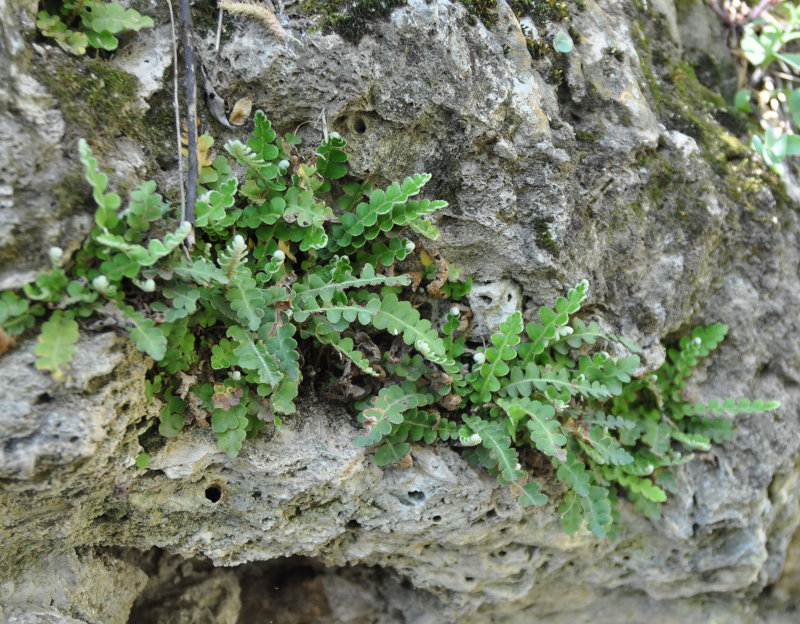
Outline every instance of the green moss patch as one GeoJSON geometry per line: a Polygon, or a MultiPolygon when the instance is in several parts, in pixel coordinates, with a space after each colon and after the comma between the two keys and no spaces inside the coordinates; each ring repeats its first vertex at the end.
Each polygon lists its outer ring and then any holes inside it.
{"type": "Polygon", "coordinates": [[[342,0],[303,0],[301,7],[302,12],[308,16],[320,18],[319,29],[323,32],[335,32],[348,41],[356,43],[366,34],[370,33],[370,21],[388,16],[394,8],[405,5],[407,0],[359,0],[355,3],[342,0]]]}

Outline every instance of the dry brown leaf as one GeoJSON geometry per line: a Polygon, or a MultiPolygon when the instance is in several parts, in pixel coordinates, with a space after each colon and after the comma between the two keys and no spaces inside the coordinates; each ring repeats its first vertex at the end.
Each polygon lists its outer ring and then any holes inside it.
{"type": "Polygon", "coordinates": [[[178,371],[177,375],[181,382],[181,384],[177,392],[178,396],[182,399],[185,399],[187,394],[191,388],[191,387],[195,385],[197,381],[197,377],[193,375],[189,375],[181,371],[178,371]]]}
{"type": "Polygon", "coordinates": [[[432,256],[437,264],[437,269],[435,278],[427,287],[427,292],[432,296],[442,298],[446,297],[445,293],[441,290],[442,287],[447,281],[449,273],[449,265],[438,253],[434,253],[432,256]]]}
{"type": "Polygon", "coordinates": [[[291,260],[296,262],[296,257],[292,253],[288,241],[279,240],[278,244],[278,248],[291,260]]]}
{"type": "Polygon", "coordinates": [[[7,334],[7,333],[0,328],[0,356],[1,356],[12,347],[15,346],[15,339],[7,334]]]}
{"type": "Polygon", "coordinates": [[[229,116],[229,122],[233,125],[239,126],[245,123],[245,122],[250,116],[253,106],[253,96],[248,96],[238,100],[234,105],[229,116]]]}

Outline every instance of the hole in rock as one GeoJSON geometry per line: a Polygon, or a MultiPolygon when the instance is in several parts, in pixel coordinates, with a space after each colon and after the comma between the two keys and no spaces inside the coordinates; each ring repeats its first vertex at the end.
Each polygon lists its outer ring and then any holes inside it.
{"type": "Polygon", "coordinates": [[[34,404],[37,405],[47,404],[52,401],[52,397],[49,393],[45,392],[38,395],[35,399],[34,404]]]}
{"type": "Polygon", "coordinates": [[[408,497],[413,500],[419,502],[424,501],[426,497],[424,493],[420,491],[411,491],[409,492],[408,493],[408,497]]]}
{"type": "Polygon", "coordinates": [[[262,496],[262,493],[259,491],[255,491],[254,493],[253,491],[252,498],[255,500],[260,500],[262,496]]]}
{"type": "Polygon", "coordinates": [[[128,618],[128,624],[169,624],[183,622],[228,622],[238,624],[296,624],[378,622],[382,624],[405,624],[427,614],[442,614],[442,605],[436,596],[413,586],[409,579],[398,574],[392,568],[354,564],[343,567],[329,567],[314,559],[294,556],[227,567],[215,567],[210,560],[203,558],[186,559],[155,548],[145,552],[130,548],[102,548],[103,556],[111,556],[141,569],[149,578],[149,582],[136,600],[128,618]]]}
{"type": "Polygon", "coordinates": [[[360,116],[355,116],[352,121],[352,130],[359,134],[363,134],[367,131],[367,126],[364,118],[360,116]]]}
{"type": "Polygon", "coordinates": [[[217,485],[211,485],[205,489],[205,498],[213,503],[217,503],[221,499],[222,493],[221,488],[217,485]]]}
{"type": "Polygon", "coordinates": [[[432,521],[435,522],[439,522],[441,521],[441,517],[440,515],[436,515],[432,517],[432,521]]]}

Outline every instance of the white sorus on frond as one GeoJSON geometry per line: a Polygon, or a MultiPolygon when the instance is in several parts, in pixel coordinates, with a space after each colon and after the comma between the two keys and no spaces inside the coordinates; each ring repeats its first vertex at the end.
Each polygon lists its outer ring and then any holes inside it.
{"type": "Polygon", "coordinates": [[[108,278],[104,275],[99,275],[92,280],[92,285],[97,291],[102,292],[108,289],[110,284],[108,278]]]}
{"type": "Polygon", "coordinates": [[[54,246],[49,249],[49,256],[50,260],[53,265],[58,265],[63,257],[64,253],[60,247],[54,246]]]}
{"type": "Polygon", "coordinates": [[[459,443],[464,446],[469,447],[473,447],[478,445],[483,441],[480,435],[476,433],[472,434],[468,436],[459,435],[459,443]]]}

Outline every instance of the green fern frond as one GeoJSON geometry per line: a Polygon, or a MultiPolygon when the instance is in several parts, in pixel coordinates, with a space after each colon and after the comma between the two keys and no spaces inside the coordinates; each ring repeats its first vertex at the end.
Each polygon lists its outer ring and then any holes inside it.
{"type": "Polygon", "coordinates": [[[79,328],[77,323],[71,315],[56,309],[42,326],[34,352],[37,357],[35,367],[40,370],[46,370],[51,372],[53,379],[59,381],[64,379],[66,365],[71,362],[75,353],[75,346],[79,337],[79,328]]]}

